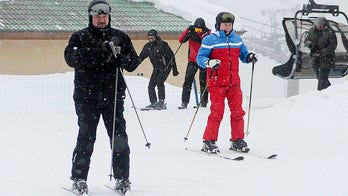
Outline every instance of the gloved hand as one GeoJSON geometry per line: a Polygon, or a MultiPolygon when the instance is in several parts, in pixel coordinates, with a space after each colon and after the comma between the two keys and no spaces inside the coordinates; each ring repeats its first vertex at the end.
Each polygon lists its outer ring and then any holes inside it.
{"type": "Polygon", "coordinates": [[[188,33],[194,33],[195,32],[195,28],[194,25],[190,25],[188,28],[188,33]]]}
{"type": "Polygon", "coordinates": [[[178,68],[173,68],[173,76],[178,76],[179,74],[178,70],[176,69],[178,68]]]}
{"type": "Polygon", "coordinates": [[[104,41],[101,45],[103,50],[104,50],[108,53],[113,54],[111,47],[109,43],[109,41],[104,41]]]}
{"type": "Polygon", "coordinates": [[[308,45],[311,51],[312,50],[317,50],[318,48],[318,44],[314,43],[310,42],[312,43],[308,43],[310,44],[308,45]]]}
{"type": "Polygon", "coordinates": [[[129,58],[126,58],[128,57],[122,54],[118,54],[117,57],[118,58],[114,58],[115,62],[115,66],[120,68],[124,68],[128,66],[129,60],[129,58]]]}
{"type": "Polygon", "coordinates": [[[209,60],[205,63],[205,64],[207,68],[212,68],[214,70],[219,68],[221,61],[218,59],[211,59],[209,60]]]}
{"type": "Polygon", "coordinates": [[[309,46],[310,50],[310,54],[313,56],[320,56],[320,52],[321,53],[319,49],[318,44],[314,43],[310,43],[309,46]]]}
{"type": "Polygon", "coordinates": [[[256,63],[257,61],[256,54],[252,53],[249,53],[249,54],[247,58],[247,62],[249,62],[256,63]]]}

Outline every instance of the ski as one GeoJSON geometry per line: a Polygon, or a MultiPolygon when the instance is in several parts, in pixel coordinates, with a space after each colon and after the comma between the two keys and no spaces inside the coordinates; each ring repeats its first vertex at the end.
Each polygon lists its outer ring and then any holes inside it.
{"type": "Polygon", "coordinates": [[[276,154],[271,154],[263,155],[256,153],[250,151],[246,153],[232,150],[228,150],[234,153],[243,153],[243,155],[257,157],[255,158],[270,159],[276,159],[278,155],[276,154]]]}
{"type": "Polygon", "coordinates": [[[158,110],[156,109],[152,108],[154,109],[150,108],[139,108],[141,112],[142,111],[147,111],[158,110]]]}
{"type": "MultiPolygon", "coordinates": [[[[144,107],[135,107],[135,109],[137,109],[141,111],[155,111],[166,110],[166,108],[164,109],[148,108],[144,107]]],[[[132,108],[134,108],[133,105],[132,108]]]]}
{"type": "Polygon", "coordinates": [[[61,188],[64,190],[69,192],[75,195],[80,196],[87,196],[90,194],[83,193],[85,194],[81,194],[72,190],[71,188],[67,188],[62,186],[61,188]]]}
{"type": "Polygon", "coordinates": [[[243,156],[239,156],[233,157],[222,154],[215,154],[203,152],[199,150],[191,149],[186,147],[185,150],[198,153],[202,154],[216,157],[229,160],[239,161],[244,160],[244,157],[243,156]]]}
{"type": "Polygon", "coordinates": [[[122,189],[120,190],[116,190],[112,187],[109,185],[105,184],[104,186],[108,189],[109,189],[122,196],[127,195],[125,194],[129,191],[127,190],[122,189]]]}
{"type": "Polygon", "coordinates": [[[251,155],[258,158],[269,159],[276,159],[278,155],[276,154],[263,155],[252,153],[254,152],[248,152],[250,153],[245,153],[251,155]]]}

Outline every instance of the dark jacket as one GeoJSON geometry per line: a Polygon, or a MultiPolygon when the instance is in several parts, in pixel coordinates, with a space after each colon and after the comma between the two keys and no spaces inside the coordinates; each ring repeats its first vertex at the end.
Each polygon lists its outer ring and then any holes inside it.
{"type": "MultiPolygon", "coordinates": [[[[75,77],[74,82],[75,86],[74,91],[74,100],[89,99],[110,100],[114,100],[115,92],[116,68],[121,68],[120,71],[124,69],[128,71],[134,71],[138,65],[138,56],[128,35],[121,31],[110,27],[110,24],[107,28],[99,29],[90,24],[89,27],[73,33],[69,41],[68,45],[65,49],[64,53],[67,64],[75,69],[75,77]],[[120,47],[120,53],[116,59],[111,52],[108,52],[102,43],[105,41],[113,41],[115,46],[120,47]]],[[[118,99],[124,99],[125,93],[126,85],[119,71],[117,89],[118,99]]]]}
{"type": "Polygon", "coordinates": [[[145,44],[139,56],[139,63],[141,63],[145,58],[149,57],[150,60],[153,66],[153,69],[158,71],[165,72],[169,69],[173,69],[173,73],[177,71],[177,67],[174,54],[170,47],[169,47],[168,43],[162,40],[157,36],[157,40],[153,42],[149,42],[145,44]]]}
{"type": "Polygon", "coordinates": [[[317,30],[314,26],[308,31],[308,35],[305,39],[304,43],[306,47],[310,48],[311,52],[311,62],[314,67],[320,66],[322,68],[324,67],[329,68],[333,68],[335,64],[335,50],[337,46],[337,38],[334,31],[331,27],[327,25],[323,31],[321,31],[317,30]],[[317,57],[312,55],[317,52],[321,55],[317,57]]]}

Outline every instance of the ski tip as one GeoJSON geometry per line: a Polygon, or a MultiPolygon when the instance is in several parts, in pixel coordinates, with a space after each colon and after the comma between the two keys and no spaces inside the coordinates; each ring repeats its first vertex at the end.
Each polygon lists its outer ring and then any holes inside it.
{"type": "Polygon", "coordinates": [[[239,161],[244,160],[244,157],[243,156],[239,156],[233,159],[234,160],[239,161]]]}
{"type": "Polygon", "coordinates": [[[268,155],[267,159],[274,159],[279,155],[275,154],[273,154],[269,156],[268,155]]]}

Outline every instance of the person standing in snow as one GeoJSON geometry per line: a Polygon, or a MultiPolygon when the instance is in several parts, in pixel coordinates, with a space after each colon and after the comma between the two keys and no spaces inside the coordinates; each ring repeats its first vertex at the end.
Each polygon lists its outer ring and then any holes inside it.
{"type": "Polygon", "coordinates": [[[331,85],[328,79],[330,71],[335,65],[335,50],[337,46],[337,38],[333,29],[329,25],[328,21],[323,17],[318,17],[315,21],[313,27],[308,31],[308,35],[305,39],[304,43],[306,47],[310,48],[311,64],[316,74],[318,82],[317,89],[322,90],[327,88],[331,85]]]}
{"type": "Polygon", "coordinates": [[[73,151],[71,177],[73,181],[72,190],[80,194],[88,193],[87,179],[93,147],[96,139],[96,132],[100,116],[102,116],[110,141],[110,146],[114,140],[114,150],[112,153],[112,160],[113,176],[116,181],[115,189],[126,191],[130,189],[129,172],[130,162],[129,158],[130,150],[128,143],[128,137],[126,131],[126,122],[123,116],[126,85],[121,72],[125,69],[128,71],[134,71],[138,65],[138,56],[128,35],[121,31],[111,27],[111,6],[104,0],[92,0],[88,7],[89,19],[89,23],[88,27],[73,33],[64,52],[66,63],[75,70],[74,89],[73,99],[74,99],[79,129],[76,146],[73,151]],[[113,55],[110,43],[111,41],[117,49],[117,58],[113,55]],[[115,98],[115,88],[116,78],[118,78],[117,85],[117,98],[115,98]],[[116,108],[116,113],[114,117],[114,108],[116,108]]]}
{"type": "Polygon", "coordinates": [[[216,17],[216,22],[215,27],[216,31],[202,39],[202,44],[198,52],[197,59],[198,65],[203,68],[207,68],[207,80],[211,103],[210,112],[203,137],[203,146],[201,150],[208,153],[216,153],[220,152],[217,144],[219,127],[224,114],[225,102],[226,97],[230,111],[231,141],[230,150],[240,151],[245,153],[249,151],[247,144],[244,140],[244,121],[243,117],[245,113],[242,108],[242,94],[239,73],[239,59],[244,63],[257,62],[256,55],[253,53],[249,53],[242,39],[233,29],[235,18],[233,14],[228,12],[220,12],[216,17]]]}
{"type": "Polygon", "coordinates": [[[200,105],[202,107],[206,107],[208,100],[208,91],[206,88],[206,69],[198,66],[196,60],[198,50],[201,46],[202,38],[207,35],[212,31],[206,27],[205,22],[203,18],[197,18],[194,23],[195,24],[190,26],[184,30],[179,38],[179,41],[181,44],[189,41],[188,58],[188,62],[185,75],[185,79],[183,84],[182,97],[181,95],[182,104],[177,109],[186,109],[189,102],[190,98],[191,91],[194,78],[197,71],[199,68],[199,77],[201,98],[200,105]]]}
{"type": "Polygon", "coordinates": [[[167,42],[163,41],[160,37],[155,29],[148,30],[148,38],[149,42],[145,44],[139,56],[139,62],[141,63],[145,58],[149,57],[153,67],[153,72],[152,72],[148,86],[148,90],[150,105],[146,106],[145,109],[154,109],[161,110],[166,109],[165,96],[165,87],[164,83],[169,75],[170,71],[173,70],[173,76],[178,76],[179,74],[176,63],[174,54],[167,42]],[[157,97],[155,87],[157,86],[158,92],[158,100],[157,97]]]}

